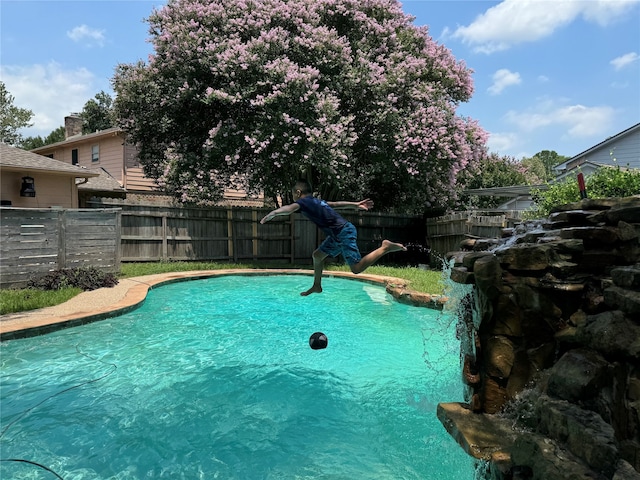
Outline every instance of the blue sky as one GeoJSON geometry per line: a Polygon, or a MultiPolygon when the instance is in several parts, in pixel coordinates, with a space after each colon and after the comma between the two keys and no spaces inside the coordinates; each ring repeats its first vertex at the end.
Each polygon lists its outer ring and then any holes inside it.
{"type": "MultiPolygon", "coordinates": [[[[640,121],[640,0],[406,0],[402,3],[405,13],[415,16],[415,25],[428,25],[430,34],[437,42],[445,45],[474,72],[475,93],[470,101],[460,106],[458,113],[475,119],[490,133],[489,151],[518,158],[531,156],[542,150],[555,150],[559,155],[573,156],[640,121]]],[[[111,93],[110,80],[117,64],[145,60],[151,51],[145,21],[154,7],[162,6],[163,0],[45,0],[0,0],[0,79],[15,98],[14,105],[34,111],[34,126],[21,131],[25,135],[46,135],[62,124],[65,115],[81,111],[84,104],[102,90],[111,93]]]]}

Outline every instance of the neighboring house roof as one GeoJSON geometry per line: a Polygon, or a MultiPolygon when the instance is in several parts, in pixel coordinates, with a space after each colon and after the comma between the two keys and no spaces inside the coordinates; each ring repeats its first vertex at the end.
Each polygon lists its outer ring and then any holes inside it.
{"type": "Polygon", "coordinates": [[[46,157],[1,143],[0,144],[0,168],[10,171],[36,171],[45,173],[72,176],[83,178],[98,177],[99,173],[80,167],[46,157]]]}
{"type": "Polygon", "coordinates": [[[567,177],[577,175],[576,168],[579,168],[578,172],[580,172],[587,176],[596,171],[600,168],[604,166],[611,167],[611,165],[603,163],[589,161],[585,160],[584,162],[580,163],[580,165],[570,170],[564,170],[555,177],[550,183],[558,183],[564,181],[567,177]]]}
{"type": "MultiPolygon", "coordinates": [[[[637,123],[629,128],[618,133],[597,144],[567,160],[555,166],[554,169],[558,175],[566,171],[572,165],[578,166],[583,164],[587,161],[587,157],[609,146],[613,147],[618,142],[622,139],[640,131],[640,123],[637,123]]],[[[639,155],[640,155],[640,152],[635,152],[639,155]]],[[[599,166],[603,165],[602,161],[599,166]]],[[[572,169],[576,167],[571,167],[572,169]]]]}
{"type": "Polygon", "coordinates": [[[107,129],[88,134],[82,134],[73,136],[66,139],[65,140],[33,149],[31,152],[36,153],[40,151],[45,151],[49,150],[54,147],[65,145],[69,145],[80,142],[85,142],[88,140],[96,139],[102,137],[109,136],[113,136],[121,134],[124,134],[124,132],[121,128],[117,127],[114,127],[107,129]]]}
{"type": "Polygon", "coordinates": [[[107,194],[107,196],[120,198],[125,198],[127,193],[126,189],[121,186],[120,183],[103,168],[99,168],[91,171],[98,173],[97,177],[90,178],[85,182],[77,183],[79,192],[80,191],[91,193],[96,193],[107,194]]]}
{"type": "Polygon", "coordinates": [[[475,196],[484,196],[505,197],[514,198],[527,195],[530,195],[533,189],[540,190],[545,190],[549,187],[543,184],[541,185],[529,185],[517,186],[495,187],[465,190],[464,193],[475,196]]]}

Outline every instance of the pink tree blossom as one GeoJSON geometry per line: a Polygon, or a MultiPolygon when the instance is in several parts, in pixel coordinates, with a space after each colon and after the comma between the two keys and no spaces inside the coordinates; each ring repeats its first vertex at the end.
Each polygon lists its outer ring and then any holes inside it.
{"type": "Polygon", "coordinates": [[[416,27],[396,0],[171,0],[148,18],[154,53],[145,64],[119,65],[113,80],[121,125],[138,145],[146,174],[158,179],[175,197],[187,202],[215,201],[228,186],[275,196],[288,192],[294,179],[304,176],[327,192],[353,198],[370,195],[379,207],[418,211],[436,205],[448,205],[455,197],[454,188],[460,172],[475,164],[485,155],[486,134],[475,121],[455,115],[457,107],[473,95],[471,70],[430,37],[426,27],[416,27]]]}

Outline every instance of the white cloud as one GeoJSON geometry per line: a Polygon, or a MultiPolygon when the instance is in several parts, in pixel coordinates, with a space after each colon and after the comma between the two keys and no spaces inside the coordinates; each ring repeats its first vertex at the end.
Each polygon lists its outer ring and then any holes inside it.
{"type": "Polygon", "coordinates": [[[105,30],[100,30],[91,28],[84,24],[75,27],[71,30],[67,32],[67,36],[74,41],[77,42],[85,41],[86,45],[89,46],[96,44],[101,47],[105,45],[105,38],[104,34],[105,30]]]}
{"type": "Polygon", "coordinates": [[[511,150],[514,146],[518,144],[518,136],[514,133],[490,133],[489,140],[488,138],[487,144],[489,151],[495,152],[506,151],[511,150]]]}
{"type": "Polygon", "coordinates": [[[577,0],[504,0],[476,18],[470,25],[460,27],[453,33],[453,37],[459,39],[464,43],[473,46],[475,51],[487,54],[508,49],[514,45],[526,42],[532,42],[551,35],[556,30],[572,22],[581,15],[588,21],[597,23],[604,26],[621,17],[636,5],[640,0],[593,0],[589,1],[577,0]]]}
{"type": "Polygon", "coordinates": [[[509,111],[506,115],[506,119],[517,126],[522,132],[529,132],[551,126],[564,130],[563,136],[569,138],[586,138],[603,135],[610,130],[616,111],[611,107],[606,106],[594,107],[588,107],[581,105],[555,107],[550,109],[545,107],[536,112],[521,112],[509,111]]]}
{"type": "Polygon", "coordinates": [[[520,74],[516,72],[512,72],[507,69],[499,69],[492,75],[493,83],[487,90],[490,95],[498,95],[506,88],[513,85],[517,85],[521,83],[521,78],[520,74]]]}
{"type": "Polygon", "coordinates": [[[609,63],[614,67],[615,70],[620,70],[632,64],[640,59],[640,56],[635,52],[631,52],[626,54],[625,54],[614,59],[609,63]]]}
{"type": "Polygon", "coordinates": [[[64,70],[62,66],[54,61],[44,65],[39,64],[20,66],[0,65],[0,78],[5,84],[6,88],[14,98],[14,105],[32,110],[34,114],[32,120],[34,126],[20,130],[24,136],[46,136],[53,130],[64,124],[64,117],[73,112],[80,112],[86,102],[94,96],[97,90],[95,75],[86,69],[64,70]]]}

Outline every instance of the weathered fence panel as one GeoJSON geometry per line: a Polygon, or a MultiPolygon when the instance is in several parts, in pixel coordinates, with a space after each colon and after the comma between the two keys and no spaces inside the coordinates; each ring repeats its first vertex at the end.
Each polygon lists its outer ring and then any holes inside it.
{"type": "Polygon", "coordinates": [[[464,211],[433,218],[426,219],[426,237],[432,253],[432,259],[443,259],[448,252],[460,250],[460,243],[469,237],[492,238],[501,238],[503,228],[510,228],[521,221],[522,212],[518,211],[485,212],[479,211],[464,211]]]}
{"type": "Polygon", "coordinates": [[[32,209],[1,207],[0,212],[0,287],[24,286],[30,278],[43,275],[51,271],[64,268],[95,267],[107,272],[117,272],[120,268],[120,209],[32,209]]]}
{"type": "MultiPolygon", "coordinates": [[[[266,208],[244,207],[221,207],[199,208],[131,205],[119,205],[122,209],[122,261],[174,261],[213,260],[234,262],[268,260],[307,264],[311,262],[311,255],[324,237],[313,224],[301,215],[283,216],[264,225],[258,222],[271,210],[266,208]]],[[[384,237],[400,242],[424,242],[424,228],[416,230],[422,223],[419,216],[343,211],[343,215],[358,227],[358,245],[364,254],[376,248],[384,237]]]]}
{"type": "MultiPolygon", "coordinates": [[[[223,261],[234,262],[270,260],[296,264],[310,264],[312,253],[324,238],[324,234],[302,215],[283,216],[262,226],[260,219],[270,211],[266,208],[233,207],[192,208],[135,205],[119,205],[115,208],[83,209],[77,210],[1,208],[0,287],[22,284],[31,276],[62,268],[93,266],[110,271],[119,271],[120,261],[223,261]]],[[[365,254],[378,247],[384,238],[401,243],[428,246],[431,250],[431,264],[451,251],[459,250],[461,241],[470,236],[489,238],[500,238],[503,228],[512,227],[520,221],[520,212],[460,212],[440,217],[424,219],[419,216],[372,212],[341,211],[342,215],[357,226],[359,248],[365,254]]],[[[407,252],[398,252],[384,257],[385,263],[415,263],[407,252]]]]}

